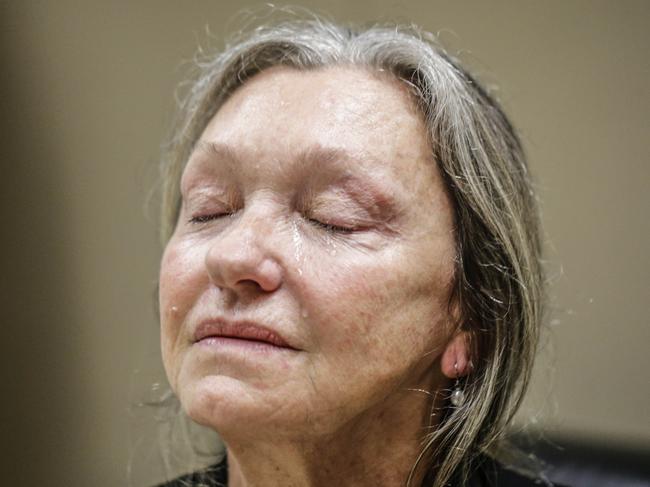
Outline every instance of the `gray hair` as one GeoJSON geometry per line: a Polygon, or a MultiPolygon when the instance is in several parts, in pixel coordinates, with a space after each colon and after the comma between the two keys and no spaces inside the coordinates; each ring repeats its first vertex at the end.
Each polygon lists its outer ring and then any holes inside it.
{"type": "Polygon", "coordinates": [[[540,224],[535,194],[520,141],[498,104],[437,42],[434,36],[411,26],[376,26],[360,29],[344,27],[316,17],[258,27],[232,41],[221,53],[198,62],[199,72],[181,105],[181,113],[163,168],[163,210],[162,241],[167,242],[176,222],[180,205],[179,180],[184,166],[194,146],[210,119],[237,88],[261,71],[274,66],[285,66],[300,70],[311,70],[336,65],[351,65],[366,69],[386,71],[409,85],[425,120],[433,155],[452,200],[455,217],[456,261],[452,302],[460,311],[459,327],[471,333],[472,373],[464,379],[465,403],[460,407],[447,407],[436,429],[426,434],[422,452],[412,468],[409,483],[417,468],[427,469],[426,484],[441,487],[452,479],[466,479],[479,453],[494,453],[527,388],[536,350],[544,300],[544,280],[540,260],[540,224]]]}

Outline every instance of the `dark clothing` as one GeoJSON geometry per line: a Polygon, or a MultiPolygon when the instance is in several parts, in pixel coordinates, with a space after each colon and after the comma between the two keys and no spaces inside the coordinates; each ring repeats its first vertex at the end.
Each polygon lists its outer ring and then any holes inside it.
{"type": "Polygon", "coordinates": [[[530,478],[507,468],[491,458],[484,457],[479,467],[468,483],[467,487],[567,487],[539,478],[530,478]]]}
{"type": "Polygon", "coordinates": [[[227,487],[228,480],[227,460],[225,456],[222,461],[218,463],[200,471],[194,472],[181,476],[166,483],[160,484],[157,487],[227,487]]]}
{"type": "MultiPolygon", "coordinates": [[[[495,461],[486,457],[480,465],[465,487],[542,487],[546,486],[563,487],[557,484],[545,483],[540,480],[531,479],[507,469],[495,461]]],[[[204,470],[179,477],[167,483],[161,484],[156,487],[208,487],[227,486],[228,476],[226,458],[222,462],[214,465],[204,470]]],[[[456,487],[462,486],[452,484],[456,487]]]]}

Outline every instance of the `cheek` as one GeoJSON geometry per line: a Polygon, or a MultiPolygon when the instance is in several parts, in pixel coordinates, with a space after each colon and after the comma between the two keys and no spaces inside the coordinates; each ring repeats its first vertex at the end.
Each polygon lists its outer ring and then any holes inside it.
{"type": "Polygon", "coordinates": [[[350,349],[362,339],[369,342],[376,336],[370,332],[377,317],[391,305],[390,287],[381,282],[386,277],[384,272],[373,262],[366,265],[358,261],[347,265],[334,261],[324,265],[328,272],[323,272],[310,281],[319,285],[316,289],[310,288],[311,292],[306,301],[307,306],[314,307],[316,332],[322,345],[329,343],[350,349]]]}
{"type": "Polygon", "coordinates": [[[439,265],[426,265],[422,259],[403,259],[387,257],[383,258],[357,258],[345,265],[330,262],[314,281],[320,284],[306,299],[319,308],[315,312],[319,318],[314,330],[323,348],[335,349],[342,354],[354,354],[365,353],[388,359],[393,355],[405,358],[410,354],[421,354],[422,350],[435,349],[443,342],[448,330],[449,319],[447,303],[451,286],[449,267],[453,269],[452,260],[439,265]]]}
{"type": "Polygon", "coordinates": [[[207,280],[207,276],[202,267],[202,260],[196,248],[192,248],[176,243],[172,239],[166,248],[161,261],[159,281],[159,296],[161,336],[161,348],[164,364],[169,380],[173,384],[178,371],[180,357],[180,353],[187,337],[183,333],[183,324],[187,315],[205,287],[207,280]]]}
{"type": "Polygon", "coordinates": [[[338,337],[340,340],[348,342],[365,331],[374,314],[378,312],[377,305],[385,301],[385,289],[376,285],[377,281],[372,280],[377,275],[377,270],[373,268],[374,262],[367,265],[357,261],[349,264],[343,264],[335,259],[324,259],[317,264],[320,272],[308,281],[318,286],[305,288],[310,292],[306,299],[306,304],[314,308],[314,312],[318,315],[319,334],[326,338],[338,337]]]}

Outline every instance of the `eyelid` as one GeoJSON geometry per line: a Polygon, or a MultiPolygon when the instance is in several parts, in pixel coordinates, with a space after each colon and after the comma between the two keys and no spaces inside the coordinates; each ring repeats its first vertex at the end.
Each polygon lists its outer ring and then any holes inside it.
{"type": "Polygon", "coordinates": [[[216,212],[212,213],[195,215],[188,219],[188,223],[193,224],[199,224],[206,223],[213,220],[232,215],[232,212],[216,212]]]}
{"type": "Polygon", "coordinates": [[[203,201],[199,200],[197,201],[184,202],[184,207],[183,212],[186,216],[186,220],[188,224],[198,225],[207,223],[227,216],[231,216],[236,210],[235,208],[221,201],[203,201]]]}
{"type": "Polygon", "coordinates": [[[317,227],[322,228],[331,233],[348,234],[353,233],[359,229],[355,227],[348,227],[324,222],[314,218],[307,218],[308,222],[317,227]]]}
{"type": "Polygon", "coordinates": [[[182,194],[182,202],[184,215],[188,215],[186,223],[200,225],[227,216],[231,216],[241,207],[238,196],[234,189],[227,189],[223,190],[210,186],[198,186],[193,188],[186,194],[182,194]]]}

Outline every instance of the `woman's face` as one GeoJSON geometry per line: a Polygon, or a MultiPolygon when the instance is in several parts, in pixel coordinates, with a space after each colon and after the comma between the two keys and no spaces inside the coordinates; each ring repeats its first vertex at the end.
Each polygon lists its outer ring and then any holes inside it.
{"type": "Polygon", "coordinates": [[[352,68],[333,68],[304,72],[276,67],[258,75],[236,91],[209,123],[187,164],[181,180],[182,207],[176,229],[165,250],[160,271],[161,336],[164,363],[170,383],[190,417],[225,434],[329,434],[372,411],[389,410],[402,400],[407,389],[429,389],[440,386],[439,358],[454,330],[448,307],[454,267],[453,217],[450,202],[434,163],[423,122],[404,85],[386,75],[352,68]]]}

